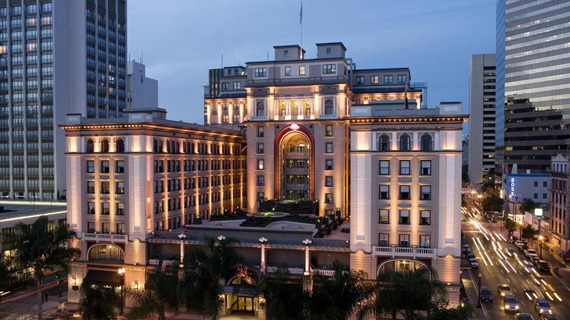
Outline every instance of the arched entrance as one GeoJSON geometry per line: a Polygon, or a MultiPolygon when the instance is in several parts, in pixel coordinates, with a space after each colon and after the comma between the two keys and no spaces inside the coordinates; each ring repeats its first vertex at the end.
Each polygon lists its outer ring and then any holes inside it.
{"type": "Polygon", "coordinates": [[[384,272],[389,272],[393,271],[397,272],[412,271],[425,267],[429,267],[425,263],[417,260],[403,259],[393,259],[382,262],[378,268],[377,274],[384,272]]]}
{"type": "Polygon", "coordinates": [[[303,200],[314,199],[315,190],[314,175],[314,138],[312,132],[303,125],[291,124],[281,129],[277,135],[274,142],[275,158],[275,190],[274,199],[280,199],[303,200]]]}

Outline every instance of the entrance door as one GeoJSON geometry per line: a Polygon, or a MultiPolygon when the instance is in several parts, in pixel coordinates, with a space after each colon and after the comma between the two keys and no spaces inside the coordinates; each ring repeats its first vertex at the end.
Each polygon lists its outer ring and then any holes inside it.
{"type": "Polygon", "coordinates": [[[231,310],[234,311],[239,311],[252,312],[254,311],[253,306],[253,297],[236,296],[238,297],[233,301],[231,310]]]}

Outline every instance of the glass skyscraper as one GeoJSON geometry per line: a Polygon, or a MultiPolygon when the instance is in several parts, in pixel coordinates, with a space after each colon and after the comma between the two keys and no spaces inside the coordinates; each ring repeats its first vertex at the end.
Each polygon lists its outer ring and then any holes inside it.
{"type": "Polygon", "coordinates": [[[570,115],[570,0],[498,0],[496,8],[496,48],[497,88],[496,145],[499,168],[498,172],[506,172],[511,169],[513,164],[517,164],[519,170],[531,170],[531,172],[546,172],[550,164],[551,156],[567,151],[567,141],[570,137],[569,119],[570,115]]]}

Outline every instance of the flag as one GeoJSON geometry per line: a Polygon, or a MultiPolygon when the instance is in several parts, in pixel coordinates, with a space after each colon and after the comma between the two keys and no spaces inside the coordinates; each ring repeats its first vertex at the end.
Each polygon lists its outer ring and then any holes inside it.
{"type": "Polygon", "coordinates": [[[303,11],[303,2],[301,1],[300,15],[300,23],[302,26],[303,11]]]}
{"type": "Polygon", "coordinates": [[[405,105],[405,109],[409,109],[408,100],[408,86],[406,82],[404,95],[405,105]]]}

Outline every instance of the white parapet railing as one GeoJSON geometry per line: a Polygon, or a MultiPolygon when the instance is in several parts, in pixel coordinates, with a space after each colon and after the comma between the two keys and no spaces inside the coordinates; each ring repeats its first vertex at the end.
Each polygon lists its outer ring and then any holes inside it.
{"type": "Polygon", "coordinates": [[[113,234],[91,233],[83,233],[83,239],[86,240],[102,241],[127,243],[127,235],[123,234],[113,234]]]}
{"type": "Polygon", "coordinates": [[[403,247],[373,246],[373,255],[376,256],[404,257],[426,257],[433,258],[436,254],[436,250],[433,248],[421,248],[407,247],[403,247]]]}

